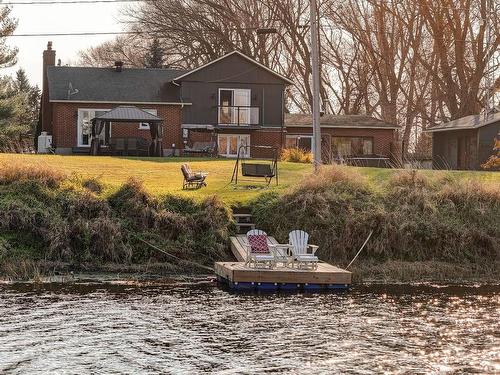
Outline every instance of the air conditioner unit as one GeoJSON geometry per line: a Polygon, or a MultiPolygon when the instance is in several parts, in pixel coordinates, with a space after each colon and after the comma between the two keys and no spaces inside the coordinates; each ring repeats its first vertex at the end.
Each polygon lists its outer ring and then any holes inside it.
{"type": "Polygon", "coordinates": [[[47,132],[41,132],[40,136],[38,138],[38,145],[37,152],[41,154],[44,154],[49,153],[49,150],[52,146],[52,135],[48,135],[47,132]]]}

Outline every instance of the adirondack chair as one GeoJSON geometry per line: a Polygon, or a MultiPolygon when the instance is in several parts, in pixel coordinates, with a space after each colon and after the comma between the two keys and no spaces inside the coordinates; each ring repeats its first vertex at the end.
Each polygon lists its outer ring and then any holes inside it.
{"type": "Polygon", "coordinates": [[[247,255],[245,265],[252,266],[252,265],[256,268],[274,268],[276,264],[274,255],[270,248],[268,239],[267,235],[263,230],[254,229],[249,231],[246,235],[247,239],[246,245],[247,249],[247,255]]]}
{"type": "Polygon", "coordinates": [[[316,269],[319,259],[315,254],[319,246],[308,244],[309,234],[301,230],[295,230],[289,233],[289,242],[293,256],[293,260],[292,267],[297,263],[298,268],[307,268],[316,269]]]}

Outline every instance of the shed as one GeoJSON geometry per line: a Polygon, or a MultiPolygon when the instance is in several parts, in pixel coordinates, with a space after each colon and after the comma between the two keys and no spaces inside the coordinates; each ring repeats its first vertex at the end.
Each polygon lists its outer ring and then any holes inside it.
{"type": "Polygon", "coordinates": [[[471,115],[434,126],[426,131],[432,134],[432,138],[433,144],[432,149],[433,169],[477,170],[481,169],[481,165],[492,155],[495,141],[495,138],[500,138],[500,111],[494,110],[487,117],[483,114],[471,115]]]}

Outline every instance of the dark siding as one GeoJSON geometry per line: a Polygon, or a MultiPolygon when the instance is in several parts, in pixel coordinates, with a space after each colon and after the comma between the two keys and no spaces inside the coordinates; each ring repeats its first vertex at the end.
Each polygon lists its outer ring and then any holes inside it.
{"type": "Polygon", "coordinates": [[[478,130],[452,130],[454,131],[433,132],[433,169],[479,169],[477,148],[478,138],[477,139],[478,130]]]}
{"type": "Polygon", "coordinates": [[[495,123],[484,126],[479,129],[478,142],[478,156],[479,164],[483,164],[493,153],[494,141],[495,138],[500,139],[500,121],[495,123]]]}
{"type": "Polygon", "coordinates": [[[187,76],[180,81],[189,81],[194,82],[245,83],[262,83],[280,85],[287,84],[282,79],[248,60],[236,54],[227,57],[187,76]]]}
{"type": "Polygon", "coordinates": [[[183,101],[192,103],[192,105],[185,107],[183,113],[183,123],[198,124],[217,124],[217,117],[218,93],[220,88],[242,88],[251,90],[251,105],[259,108],[259,123],[263,126],[281,127],[283,122],[283,94],[286,83],[278,77],[237,55],[232,55],[181,80],[181,93],[183,101]]]}

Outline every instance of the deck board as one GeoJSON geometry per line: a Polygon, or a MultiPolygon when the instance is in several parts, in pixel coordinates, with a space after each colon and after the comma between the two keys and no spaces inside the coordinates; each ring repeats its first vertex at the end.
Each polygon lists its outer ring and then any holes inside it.
{"type": "Polygon", "coordinates": [[[280,267],[273,269],[257,269],[248,267],[242,262],[217,262],[215,265],[216,274],[232,282],[250,282],[273,283],[319,284],[351,284],[351,272],[342,269],[324,262],[319,262],[317,270],[303,270],[280,267]]]}

